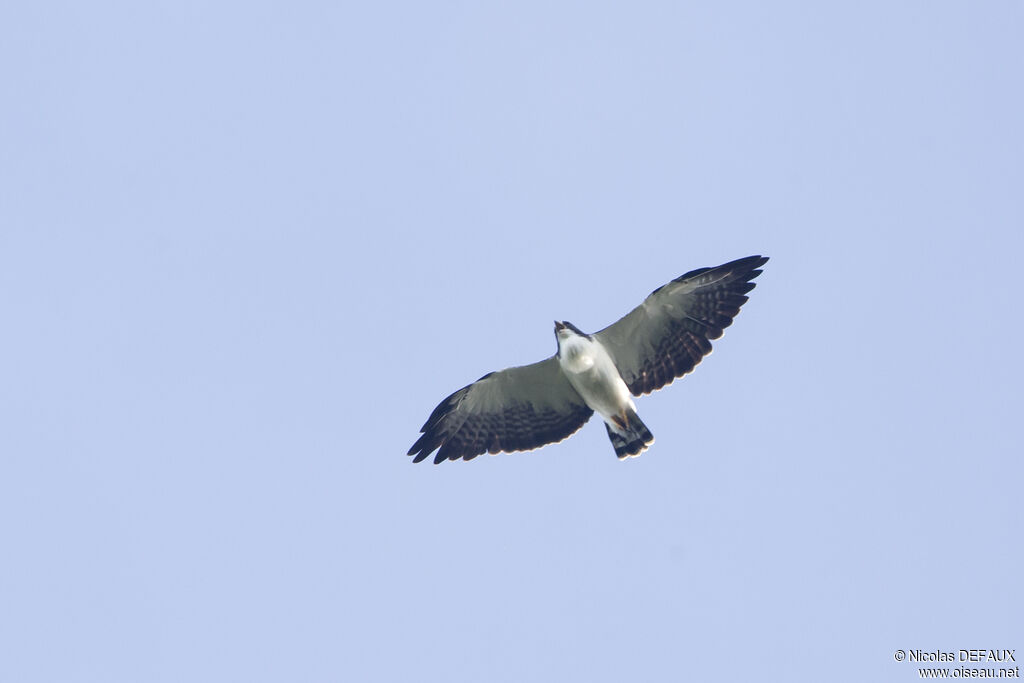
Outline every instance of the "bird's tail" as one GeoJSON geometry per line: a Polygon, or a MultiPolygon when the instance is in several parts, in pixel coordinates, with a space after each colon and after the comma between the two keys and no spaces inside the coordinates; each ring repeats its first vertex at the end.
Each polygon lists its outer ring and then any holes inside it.
{"type": "Polygon", "coordinates": [[[627,408],[623,414],[613,416],[613,424],[606,422],[606,428],[617,457],[621,460],[626,458],[638,456],[648,448],[654,441],[654,436],[632,408],[627,408]]]}

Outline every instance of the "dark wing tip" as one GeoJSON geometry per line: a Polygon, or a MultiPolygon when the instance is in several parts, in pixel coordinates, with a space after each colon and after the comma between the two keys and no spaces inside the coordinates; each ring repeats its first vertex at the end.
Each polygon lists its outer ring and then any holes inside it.
{"type": "Polygon", "coordinates": [[[734,267],[738,269],[745,268],[754,269],[759,268],[768,262],[769,257],[758,255],[752,255],[741,259],[737,259],[720,267],[734,267]]]}
{"type": "MultiPolygon", "coordinates": [[[[676,278],[671,282],[679,283],[713,271],[717,273],[727,272],[733,275],[731,279],[749,281],[759,276],[763,271],[757,269],[769,261],[769,257],[758,255],[752,255],[714,267],[702,267],[687,272],[676,278]]],[[[651,292],[652,296],[662,290],[667,285],[663,285],[651,292]]]]}
{"type": "Polygon", "coordinates": [[[769,257],[756,256],[752,256],[739,260],[738,265],[742,262],[749,261],[749,263],[742,263],[742,267],[737,269],[741,271],[741,272],[749,268],[745,279],[749,281],[754,279],[761,275],[763,271],[759,269],[768,262],[769,257]]]}
{"type": "Polygon", "coordinates": [[[417,463],[427,458],[439,445],[436,441],[436,435],[430,431],[421,435],[420,437],[407,453],[408,456],[413,456],[413,462],[417,463]]]}
{"type": "Polygon", "coordinates": [[[728,272],[732,274],[735,279],[752,279],[760,275],[762,271],[756,270],[768,262],[769,258],[758,255],[753,255],[746,257],[737,259],[715,267],[708,267],[696,269],[685,274],[676,279],[677,283],[694,276],[711,271],[719,273],[728,272]]]}
{"type": "Polygon", "coordinates": [[[447,437],[444,428],[445,420],[459,404],[472,385],[468,385],[446,397],[437,405],[421,428],[421,435],[406,454],[413,457],[413,462],[418,463],[426,459],[436,450],[445,444],[447,437]]]}

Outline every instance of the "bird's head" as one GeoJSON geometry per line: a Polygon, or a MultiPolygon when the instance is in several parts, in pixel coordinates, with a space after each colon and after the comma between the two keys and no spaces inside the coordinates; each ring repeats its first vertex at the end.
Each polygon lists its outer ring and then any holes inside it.
{"type": "Polygon", "coordinates": [[[560,345],[562,341],[574,336],[588,336],[571,323],[566,321],[555,321],[555,335],[560,345]]]}

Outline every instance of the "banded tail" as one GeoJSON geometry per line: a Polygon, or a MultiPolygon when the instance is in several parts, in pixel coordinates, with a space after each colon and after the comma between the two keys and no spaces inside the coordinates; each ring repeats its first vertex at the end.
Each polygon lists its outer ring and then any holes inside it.
{"type": "Polygon", "coordinates": [[[605,423],[608,434],[616,454],[620,460],[641,455],[654,441],[654,436],[632,408],[627,408],[623,414],[613,416],[614,425],[605,423]]]}

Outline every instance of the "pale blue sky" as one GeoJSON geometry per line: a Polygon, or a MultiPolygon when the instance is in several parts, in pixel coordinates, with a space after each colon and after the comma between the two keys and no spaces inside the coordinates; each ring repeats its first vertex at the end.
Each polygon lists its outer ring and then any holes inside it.
{"type": "Polygon", "coordinates": [[[173,2],[10,3],[0,8],[0,308],[5,326],[0,342],[0,681],[914,681],[915,666],[892,661],[895,649],[1015,648],[1023,653],[1020,258],[1024,250],[1024,7],[1018,1],[827,3],[221,3],[173,2]],[[597,420],[559,446],[463,463],[413,465],[405,453],[431,409],[447,394],[487,372],[553,354],[552,319],[600,329],[681,272],[756,253],[773,257],[738,320],[694,374],[637,404],[658,442],[641,458],[620,464],[597,420]]]}

